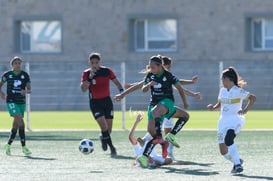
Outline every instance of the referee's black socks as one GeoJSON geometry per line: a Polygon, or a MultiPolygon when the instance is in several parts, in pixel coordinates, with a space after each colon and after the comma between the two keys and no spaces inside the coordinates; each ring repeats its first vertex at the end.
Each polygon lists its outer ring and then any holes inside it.
{"type": "Polygon", "coordinates": [[[112,142],[111,137],[108,131],[104,131],[100,132],[102,133],[102,140],[106,143],[111,147],[113,147],[113,146],[112,142]]]}
{"type": "Polygon", "coordinates": [[[176,123],[171,132],[173,135],[176,135],[183,127],[185,125],[189,118],[187,117],[181,117],[183,118],[179,118],[176,123]]]}

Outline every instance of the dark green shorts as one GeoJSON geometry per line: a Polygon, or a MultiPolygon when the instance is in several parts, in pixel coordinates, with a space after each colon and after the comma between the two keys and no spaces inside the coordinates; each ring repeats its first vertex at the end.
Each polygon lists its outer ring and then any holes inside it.
{"type": "Polygon", "coordinates": [[[9,111],[10,116],[12,116],[12,117],[17,114],[21,114],[22,117],[24,117],[25,107],[26,109],[26,104],[21,104],[11,103],[7,103],[8,113],[9,111]]]}
{"type": "MultiPolygon", "coordinates": [[[[168,109],[168,113],[164,115],[162,115],[162,122],[164,118],[168,118],[168,119],[172,117],[175,113],[176,112],[176,108],[173,101],[170,99],[167,98],[162,100],[157,104],[159,104],[167,108],[168,109]]],[[[154,119],[152,113],[152,109],[156,106],[150,105],[148,107],[148,120],[152,120],[154,119]]]]}

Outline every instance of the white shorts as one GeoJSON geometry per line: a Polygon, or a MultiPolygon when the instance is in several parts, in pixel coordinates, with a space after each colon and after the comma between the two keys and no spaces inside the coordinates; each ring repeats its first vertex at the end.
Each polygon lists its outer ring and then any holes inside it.
{"type": "Polygon", "coordinates": [[[164,118],[163,123],[163,128],[173,128],[174,124],[174,120],[175,119],[171,118],[170,119],[164,118]]]}
{"type": "Polygon", "coordinates": [[[226,134],[229,129],[233,129],[234,130],[236,135],[240,133],[240,131],[244,126],[245,121],[243,116],[232,116],[228,117],[220,117],[220,118],[218,122],[218,134],[217,132],[218,142],[219,144],[224,143],[225,138],[226,134]]]}

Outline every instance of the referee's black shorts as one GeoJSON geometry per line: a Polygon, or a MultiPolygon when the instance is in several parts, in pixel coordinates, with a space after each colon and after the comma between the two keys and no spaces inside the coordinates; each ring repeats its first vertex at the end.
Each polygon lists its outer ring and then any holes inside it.
{"type": "Polygon", "coordinates": [[[107,119],[113,119],[113,103],[110,97],[105,97],[107,98],[97,99],[90,99],[90,109],[95,119],[97,119],[99,117],[103,116],[107,119]]]}

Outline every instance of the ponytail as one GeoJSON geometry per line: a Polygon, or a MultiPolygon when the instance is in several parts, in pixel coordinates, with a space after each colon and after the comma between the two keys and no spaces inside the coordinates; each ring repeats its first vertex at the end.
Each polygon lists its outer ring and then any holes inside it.
{"type": "Polygon", "coordinates": [[[241,78],[238,73],[234,67],[229,67],[228,69],[224,70],[222,76],[224,77],[228,77],[230,80],[231,81],[238,87],[242,87],[246,85],[247,83],[243,80],[241,78]]]}

